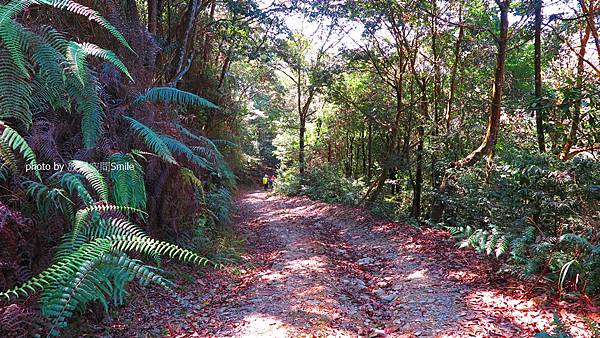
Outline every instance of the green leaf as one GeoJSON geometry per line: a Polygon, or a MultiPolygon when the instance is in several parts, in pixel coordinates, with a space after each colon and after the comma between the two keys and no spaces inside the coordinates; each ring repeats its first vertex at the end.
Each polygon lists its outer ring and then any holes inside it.
{"type": "Polygon", "coordinates": [[[215,109],[219,109],[217,105],[195,94],[171,87],[153,87],[145,91],[145,93],[137,97],[134,103],[139,104],[148,101],[173,103],[185,105],[194,105],[200,107],[215,109]]]}

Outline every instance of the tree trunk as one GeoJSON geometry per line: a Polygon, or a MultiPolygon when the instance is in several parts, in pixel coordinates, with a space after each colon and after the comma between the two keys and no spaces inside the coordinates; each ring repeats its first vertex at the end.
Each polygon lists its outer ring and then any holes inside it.
{"type": "Polygon", "coordinates": [[[370,119],[368,122],[368,154],[367,181],[371,183],[372,177],[372,168],[373,164],[372,155],[372,144],[373,146],[372,137],[372,122],[370,119]]]}
{"type": "Polygon", "coordinates": [[[300,177],[304,175],[305,169],[305,128],[306,122],[303,117],[302,102],[302,75],[300,70],[298,70],[298,76],[296,84],[297,86],[297,106],[299,118],[300,127],[299,134],[299,154],[298,159],[300,177]]]}
{"type": "MultiPolygon", "coordinates": [[[[178,62],[173,81],[171,82],[171,86],[176,86],[177,82],[182,78],[184,73],[187,71],[184,67],[184,63],[186,59],[187,49],[188,51],[188,45],[190,45],[190,39],[193,34],[193,30],[195,26],[196,22],[197,15],[200,9],[200,0],[190,0],[188,7],[188,15],[186,29],[182,39],[178,57],[178,62]]],[[[188,62],[189,63],[193,62],[192,61],[191,57],[188,62]]],[[[189,70],[189,64],[188,67],[189,70]]]]}
{"type": "Polygon", "coordinates": [[[498,52],[497,53],[494,77],[494,82],[492,88],[492,100],[488,120],[485,136],[480,146],[474,150],[464,158],[451,163],[442,178],[442,181],[433,202],[431,214],[431,218],[433,222],[439,222],[443,214],[444,207],[442,197],[448,184],[449,176],[449,169],[470,166],[476,163],[482,159],[484,155],[488,155],[488,164],[494,156],[494,152],[500,125],[501,107],[503,91],[506,55],[507,49],[509,20],[508,22],[508,12],[510,4],[510,0],[496,0],[500,13],[500,34],[496,38],[498,52]]]}
{"type": "Polygon", "coordinates": [[[500,10],[500,34],[497,39],[497,45],[498,49],[495,68],[494,81],[492,89],[492,98],[490,111],[485,136],[480,146],[464,158],[451,164],[451,167],[458,168],[475,164],[485,155],[493,155],[493,151],[495,147],[499,130],[502,107],[501,107],[504,83],[505,67],[508,37],[508,12],[510,0],[500,1],[502,0],[496,0],[500,10]]]}
{"type": "Polygon", "coordinates": [[[355,139],[355,144],[354,148],[355,150],[354,163],[355,163],[353,171],[354,175],[354,177],[358,177],[359,176],[360,166],[360,155],[361,153],[360,140],[359,138],[355,136],[354,141],[355,139]]]}
{"type": "Polygon", "coordinates": [[[411,212],[411,216],[414,218],[419,218],[421,213],[421,200],[423,175],[422,171],[422,163],[424,148],[424,129],[421,125],[417,128],[418,138],[418,142],[416,158],[416,168],[415,183],[413,187],[413,194],[411,212]]]}
{"type": "Polygon", "coordinates": [[[594,0],[590,0],[589,7],[584,0],[579,0],[580,6],[581,4],[582,11],[586,18],[587,24],[591,31],[591,34],[594,39],[595,46],[597,52],[598,62],[600,62],[600,38],[598,32],[598,28],[595,22],[595,18],[598,16],[600,8],[600,2],[594,4],[594,0]]]}
{"type": "MultiPolygon", "coordinates": [[[[449,97],[447,103],[445,116],[446,132],[448,133],[450,129],[450,122],[452,118],[452,107],[455,96],[456,77],[460,60],[461,47],[464,34],[464,26],[461,24],[459,28],[458,37],[455,46],[454,62],[451,69],[451,73],[449,93],[449,97]]],[[[459,10],[459,22],[462,23],[462,4],[459,10]]]]}
{"type": "Polygon", "coordinates": [[[302,117],[300,120],[299,139],[299,170],[301,176],[305,173],[305,133],[306,129],[305,125],[306,125],[305,121],[302,117]]]}
{"type": "Polygon", "coordinates": [[[402,113],[402,102],[403,88],[402,75],[401,73],[394,87],[396,99],[396,113],[394,123],[392,126],[388,142],[388,152],[385,160],[383,164],[383,169],[380,177],[377,181],[377,185],[370,196],[371,188],[364,197],[369,197],[369,201],[375,201],[381,192],[385,182],[389,176],[389,171],[395,167],[393,159],[398,153],[399,146],[398,137],[402,113]]]}
{"type": "Polygon", "coordinates": [[[440,116],[439,107],[439,103],[441,99],[441,86],[440,69],[437,45],[437,0],[432,0],[432,7],[433,12],[431,24],[431,35],[434,75],[434,88],[432,101],[433,105],[434,126],[433,127],[433,138],[431,141],[433,144],[431,154],[432,161],[431,162],[431,182],[433,190],[438,188],[438,178],[440,175],[436,167],[437,161],[437,145],[440,141],[438,137],[439,133],[440,116]]]}
{"type": "Polygon", "coordinates": [[[536,107],[535,110],[536,127],[539,152],[545,152],[545,146],[543,122],[543,111],[541,107],[542,91],[541,64],[541,37],[542,13],[542,4],[543,0],[535,0],[535,19],[534,58],[535,84],[536,107]]]}
{"type": "MultiPolygon", "coordinates": [[[[581,94],[578,99],[576,100],[572,118],[570,130],[568,134],[560,157],[564,160],[568,160],[570,150],[577,141],[577,134],[580,121],[581,109],[581,94]]],[[[580,39],[581,42],[578,54],[577,73],[577,87],[580,94],[582,89],[584,72],[585,70],[585,61],[586,49],[592,30],[587,20],[586,23],[585,34],[580,39]]]]}
{"type": "Polygon", "coordinates": [[[150,33],[155,36],[157,35],[158,29],[159,5],[158,0],[149,0],[147,1],[148,11],[148,16],[147,21],[148,23],[147,28],[150,33]]]}
{"type": "Polygon", "coordinates": [[[125,7],[126,19],[130,26],[131,27],[137,27],[141,24],[140,21],[139,14],[136,1],[134,0],[126,0],[125,3],[125,7]]]}
{"type": "Polygon", "coordinates": [[[355,158],[354,155],[354,143],[355,137],[353,133],[352,133],[350,137],[350,147],[349,152],[350,156],[349,163],[349,177],[352,177],[354,173],[353,170],[355,158]]]}
{"type": "MultiPolygon", "coordinates": [[[[202,68],[205,72],[210,65],[209,62],[209,57],[211,50],[211,45],[212,41],[211,34],[206,28],[204,34],[204,42],[202,47],[203,52],[202,57],[202,68]]],[[[216,4],[216,0],[211,0],[209,19],[208,24],[211,24],[214,19],[214,16],[216,4]]]]}
{"type": "Polygon", "coordinates": [[[225,78],[230,66],[231,60],[231,55],[233,51],[233,43],[228,49],[227,53],[223,61],[223,66],[222,66],[218,84],[217,89],[221,89],[221,88],[224,83],[225,78]]]}
{"type": "Polygon", "coordinates": [[[167,42],[169,45],[172,41],[171,19],[172,17],[172,0],[167,0],[167,13],[166,11],[167,17],[167,42]]]}
{"type": "Polygon", "coordinates": [[[361,149],[362,169],[361,174],[364,178],[365,173],[366,175],[367,161],[366,154],[365,139],[365,135],[364,124],[361,131],[361,149]]]}

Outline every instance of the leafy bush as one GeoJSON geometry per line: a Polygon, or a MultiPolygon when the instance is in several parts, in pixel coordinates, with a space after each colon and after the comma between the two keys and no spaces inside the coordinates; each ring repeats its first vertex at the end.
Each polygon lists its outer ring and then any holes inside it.
{"type": "Polygon", "coordinates": [[[288,195],[305,195],[313,199],[331,203],[340,203],[352,205],[356,205],[360,202],[364,185],[363,181],[345,178],[337,168],[328,166],[324,166],[311,169],[306,171],[304,177],[300,178],[297,169],[293,167],[287,170],[280,172],[280,177],[276,185],[276,191],[288,195]]]}
{"type": "Polygon", "coordinates": [[[243,241],[239,240],[233,231],[232,227],[226,224],[222,224],[216,223],[210,216],[198,216],[191,226],[193,227],[192,231],[184,234],[178,242],[182,247],[192,250],[208,257],[214,262],[222,263],[239,261],[243,245],[243,241]]]}
{"type": "Polygon", "coordinates": [[[274,187],[275,192],[285,195],[290,196],[295,196],[300,194],[301,188],[300,178],[297,167],[292,166],[288,168],[284,167],[280,168],[278,172],[278,178],[274,187]]]}
{"type": "Polygon", "coordinates": [[[596,161],[578,158],[568,162],[559,161],[552,155],[536,155],[516,150],[502,156],[492,172],[490,182],[484,182],[483,168],[475,167],[462,171],[445,198],[447,208],[446,221],[451,232],[461,240],[461,245],[476,248],[479,252],[498,257],[506,255],[513,266],[526,277],[542,272],[561,289],[565,288],[590,294],[600,293],[600,249],[598,223],[600,217],[599,196],[596,187],[600,181],[600,164],[596,161]]]}

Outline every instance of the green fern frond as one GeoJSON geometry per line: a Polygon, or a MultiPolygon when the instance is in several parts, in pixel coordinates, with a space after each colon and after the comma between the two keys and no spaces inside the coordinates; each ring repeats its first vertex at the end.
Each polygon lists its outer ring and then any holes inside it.
{"type": "Polygon", "coordinates": [[[66,57],[69,63],[70,68],[83,84],[84,82],[85,69],[87,68],[87,56],[92,56],[100,58],[111,63],[125,74],[129,79],[134,81],[125,65],[122,62],[112,51],[103,49],[91,43],[85,43],[81,44],[74,42],[69,42],[67,48],[66,57]]]}
{"type": "MultiPolygon", "coordinates": [[[[197,147],[199,148],[206,148],[206,147],[210,148],[211,155],[216,157],[218,159],[222,159],[223,156],[213,141],[207,137],[193,133],[189,130],[181,125],[176,123],[175,125],[178,130],[185,136],[189,138],[197,141],[204,145],[204,147],[197,147]]],[[[196,147],[191,147],[194,151],[196,147]]]]}
{"type": "Polygon", "coordinates": [[[89,217],[95,213],[103,214],[113,212],[131,213],[135,213],[143,217],[147,214],[142,210],[126,206],[120,206],[108,204],[96,204],[79,210],[76,214],[75,218],[71,232],[71,238],[74,239],[79,233],[84,225],[89,221],[89,217]]]}
{"type": "Polygon", "coordinates": [[[184,182],[186,182],[191,185],[195,187],[200,194],[201,203],[204,205],[206,204],[206,199],[204,189],[202,182],[199,178],[197,178],[193,171],[188,168],[181,168],[180,171],[181,176],[184,178],[184,182]]]}
{"type": "Polygon", "coordinates": [[[79,270],[75,272],[67,283],[61,285],[63,288],[57,286],[49,292],[45,292],[42,296],[42,303],[46,305],[41,308],[42,314],[53,319],[49,334],[52,336],[60,336],[60,330],[66,326],[68,318],[70,318],[76,310],[78,305],[86,304],[93,301],[97,301],[103,305],[106,311],[108,311],[108,306],[104,290],[101,283],[96,283],[96,281],[105,279],[105,275],[94,276],[98,263],[102,261],[106,251],[81,263],[79,270]]]}
{"type": "Polygon", "coordinates": [[[25,10],[25,9],[32,4],[28,1],[20,1],[14,0],[4,5],[0,6],[0,26],[5,24],[6,22],[10,20],[19,13],[25,10]]]}
{"type": "Polygon", "coordinates": [[[47,5],[62,10],[66,10],[72,13],[84,16],[90,20],[95,22],[106,29],[112,35],[127,48],[133,52],[131,47],[119,30],[114,27],[111,23],[94,10],[70,0],[13,0],[0,8],[0,25],[2,25],[6,22],[31,5],[47,5]]]}
{"type": "Polygon", "coordinates": [[[158,269],[143,264],[137,260],[131,259],[123,255],[116,257],[108,253],[91,257],[82,263],[80,269],[66,279],[64,283],[56,283],[42,294],[41,300],[44,305],[41,310],[43,314],[54,319],[50,334],[58,337],[62,328],[66,326],[67,319],[71,317],[76,310],[86,304],[96,301],[103,305],[105,311],[108,311],[110,301],[116,305],[122,305],[125,294],[127,296],[126,285],[134,278],[138,278],[141,284],[155,283],[164,287],[171,292],[172,283],[157,273],[158,269]]]}
{"type": "Polygon", "coordinates": [[[141,137],[146,145],[158,156],[168,162],[173,164],[177,164],[168,146],[164,142],[160,135],[154,131],[150,128],[138,121],[132,118],[127,116],[122,117],[128,121],[129,121],[131,127],[137,135],[141,137]]]}
{"type": "Polygon", "coordinates": [[[140,95],[136,98],[135,103],[138,104],[148,101],[172,103],[187,105],[194,105],[196,106],[214,109],[218,109],[218,106],[211,102],[195,94],[172,87],[154,87],[146,90],[145,93],[140,95]]]}
{"type": "Polygon", "coordinates": [[[173,153],[184,155],[190,162],[203,169],[210,170],[210,171],[214,170],[211,164],[205,159],[195,154],[188,146],[176,139],[172,137],[165,135],[158,135],[162,141],[169,149],[173,153]]]}
{"type": "Polygon", "coordinates": [[[136,208],[146,209],[146,194],[143,169],[131,154],[115,153],[110,158],[111,167],[115,163],[115,167],[110,169],[109,176],[113,185],[112,194],[114,200],[117,205],[124,205],[136,208]]]}
{"type": "Polygon", "coordinates": [[[192,263],[198,265],[206,265],[211,262],[206,258],[200,256],[189,250],[182,248],[177,245],[161,241],[145,236],[135,236],[130,235],[126,236],[113,236],[108,238],[113,242],[113,250],[116,250],[124,252],[135,252],[146,255],[156,254],[179,260],[186,263],[192,263]]]}
{"type": "Polygon", "coordinates": [[[225,224],[229,222],[230,213],[232,206],[233,201],[232,196],[230,190],[224,187],[221,187],[208,193],[206,197],[208,209],[212,211],[212,212],[216,217],[215,221],[219,222],[221,224],[225,224]]]}
{"type": "MultiPolygon", "coordinates": [[[[13,129],[2,121],[0,121],[0,129],[2,132],[0,135],[0,143],[13,150],[21,154],[21,155],[25,160],[28,166],[38,179],[41,180],[41,176],[37,167],[37,163],[35,154],[29,146],[23,137],[13,129]]],[[[2,158],[3,161],[6,161],[7,159],[2,158]]]]}
{"type": "Polygon", "coordinates": [[[70,194],[77,193],[78,197],[82,200],[85,205],[91,205],[95,202],[93,198],[87,189],[85,185],[78,175],[67,172],[60,172],[52,176],[52,178],[59,177],[58,182],[59,184],[67,189],[70,194]]]}
{"type": "Polygon", "coordinates": [[[500,236],[497,230],[494,226],[485,241],[485,251],[488,256],[492,254],[492,252],[494,252],[498,242],[498,240],[500,236]]]}
{"type": "Polygon", "coordinates": [[[32,92],[31,105],[33,114],[41,112],[48,103],[55,110],[63,109],[70,110],[70,102],[66,99],[69,95],[65,89],[65,81],[67,69],[66,65],[68,64],[65,57],[61,51],[62,45],[67,43],[64,37],[48,27],[42,27],[39,33],[34,33],[28,30],[24,29],[25,38],[27,42],[27,49],[35,69],[33,81],[31,83],[32,92]]]}
{"type": "Polygon", "coordinates": [[[91,228],[90,233],[90,238],[98,238],[114,236],[122,236],[127,235],[138,236],[145,236],[144,232],[142,228],[136,224],[124,219],[118,218],[109,218],[101,220],[98,227],[91,228]]]}
{"type": "Polygon", "coordinates": [[[89,163],[82,161],[77,160],[73,160],[69,162],[69,168],[74,171],[78,173],[83,175],[98,195],[101,200],[107,202],[108,200],[109,192],[107,184],[102,174],[94,166],[89,163]]]}
{"type": "Polygon", "coordinates": [[[582,248],[586,251],[589,251],[593,249],[593,245],[585,238],[581,236],[571,233],[570,233],[562,235],[559,239],[559,242],[565,244],[571,245],[574,246],[578,246],[582,248]]]}
{"type": "Polygon", "coordinates": [[[141,236],[145,236],[144,231],[138,225],[121,218],[105,217],[107,218],[97,217],[89,220],[89,226],[84,227],[78,232],[69,234],[63,237],[61,244],[56,248],[55,259],[60,260],[76,251],[85,244],[99,238],[106,238],[110,236],[128,235],[141,236]]]}
{"type": "Polygon", "coordinates": [[[68,45],[68,41],[63,34],[51,26],[43,25],[37,31],[40,38],[53,49],[59,52],[60,56],[61,54],[64,60],[64,54],[68,45]]]}
{"type": "Polygon", "coordinates": [[[501,236],[497,243],[495,250],[495,254],[496,258],[497,258],[505,254],[509,251],[510,247],[510,241],[505,235],[501,236]]]}
{"type": "Polygon", "coordinates": [[[77,112],[82,115],[81,122],[81,131],[83,135],[83,142],[85,147],[89,149],[94,148],[102,130],[102,124],[104,117],[104,112],[102,102],[99,97],[98,92],[99,85],[95,76],[89,69],[85,69],[83,76],[83,84],[78,76],[69,73],[66,77],[66,90],[75,100],[77,112]]]}
{"type": "Polygon", "coordinates": [[[82,264],[88,261],[101,257],[111,249],[111,242],[106,239],[98,239],[83,246],[71,255],[51,265],[50,267],[21,285],[9,290],[0,293],[0,298],[5,298],[10,301],[13,297],[18,298],[22,296],[26,296],[43,290],[50,285],[60,281],[75,273],[80,269],[82,264]]]}
{"type": "MultiPolygon", "coordinates": [[[[0,40],[11,55],[12,60],[24,77],[29,78],[29,67],[27,59],[25,55],[25,49],[26,45],[23,32],[17,24],[12,20],[5,20],[0,26],[0,40]]],[[[1,6],[0,11],[3,9],[1,6]]]]}
{"type": "Polygon", "coordinates": [[[28,79],[14,62],[6,50],[0,49],[0,93],[0,119],[13,119],[22,124],[24,128],[29,128],[32,123],[32,115],[30,110],[31,102],[32,90],[28,79]]]}
{"type": "Polygon", "coordinates": [[[42,183],[31,181],[27,181],[23,184],[25,187],[28,195],[34,198],[38,211],[43,215],[47,215],[50,213],[51,209],[60,211],[70,217],[72,216],[74,203],[70,200],[65,190],[58,188],[52,188],[42,183]]]}

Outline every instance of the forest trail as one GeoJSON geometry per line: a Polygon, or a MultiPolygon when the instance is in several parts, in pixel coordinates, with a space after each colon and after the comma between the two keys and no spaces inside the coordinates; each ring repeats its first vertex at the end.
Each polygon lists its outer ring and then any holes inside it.
{"type": "MultiPolygon", "coordinates": [[[[211,272],[194,282],[179,282],[191,307],[185,309],[173,301],[153,301],[154,309],[144,315],[118,316],[112,328],[121,326],[123,336],[127,336],[128,326],[138,328],[137,332],[152,332],[180,337],[314,337],[524,337],[540,331],[551,329],[553,311],[558,305],[544,306],[544,300],[529,291],[529,298],[524,296],[527,287],[515,280],[494,274],[489,260],[481,259],[471,250],[457,248],[455,242],[443,231],[418,229],[405,224],[392,223],[377,219],[364,210],[312,201],[304,197],[281,197],[258,191],[241,193],[237,200],[238,209],[234,216],[235,227],[247,241],[247,250],[243,256],[247,261],[245,268],[234,273],[224,270],[211,272]]],[[[560,310],[561,317],[574,326],[576,336],[588,336],[582,320],[566,310],[560,310]]],[[[136,307],[149,307],[136,301],[129,311],[137,312],[136,307]]]]}

